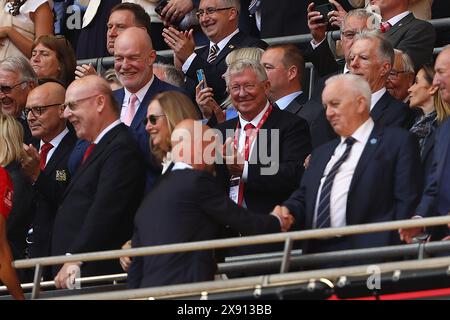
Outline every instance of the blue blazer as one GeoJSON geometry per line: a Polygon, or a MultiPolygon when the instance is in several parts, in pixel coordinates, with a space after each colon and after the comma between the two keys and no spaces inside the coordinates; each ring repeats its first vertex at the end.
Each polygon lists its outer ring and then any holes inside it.
{"type": "MultiPolygon", "coordinates": [[[[390,221],[410,218],[419,200],[422,184],[421,163],[417,141],[411,133],[399,128],[389,128],[376,126],[372,131],[355,170],[348,193],[346,217],[346,224],[350,225],[390,221]]],[[[312,154],[310,163],[303,176],[300,186],[284,204],[296,216],[296,221],[301,229],[311,229],[313,225],[314,213],[318,191],[325,168],[339,143],[340,138],[316,148],[312,154]]],[[[379,233],[349,236],[342,249],[352,249],[370,247],[383,246],[399,242],[398,232],[383,232],[379,233]]],[[[308,242],[304,242],[303,249],[308,252],[308,242]]]]}
{"type": "MultiPolygon", "coordinates": [[[[155,178],[161,174],[161,165],[155,161],[150,150],[149,141],[149,136],[142,121],[145,117],[147,113],[147,108],[153,97],[162,92],[169,91],[177,91],[187,94],[184,90],[163,81],[154,76],[154,80],[143,99],[133,120],[129,128],[132,135],[136,141],[145,161],[146,167],[146,191],[153,185],[155,178]]],[[[85,151],[89,145],[89,142],[83,140],[79,140],[76,145],[72,154],[69,160],[68,166],[71,173],[74,174],[80,164],[85,151]]],[[[124,87],[112,92],[120,109],[122,106],[125,93],[124,87]]]]}

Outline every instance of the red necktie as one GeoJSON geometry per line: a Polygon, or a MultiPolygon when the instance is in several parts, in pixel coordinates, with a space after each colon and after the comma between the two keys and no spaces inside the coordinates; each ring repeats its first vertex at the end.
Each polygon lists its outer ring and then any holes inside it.
{"type": "Polygon", "coordinates": [[[83,156],[82,163],[83,164],[89,156],[93,150],[93,149],[95,146],[95,144],[93,143],[91,143],[86,150],[83,156]]]}
{"type": "Polygon", "coordinates": [[[248,161],[250,152],[251,145],[250,144],[250,137],[255,127],[253,124],[249,123],[247,124],[246,124],[244,128],[245,134],[245,139],[244,152],[245,160],[248,161]]]}
{"type": "Polygon", "coordinates": [[[392,26],[389,22],[381,22],[380,25],[380,31],[383,33],[385,33],[389,31],[392,26]]]}
{"type": "Polygon", "coordinates": [[[45,169],[47,158],[48,153],[53,147],[54,146],[49,143],[44,143],[41,148],[40,157],[40,170],[42,171],[45,169]]]}

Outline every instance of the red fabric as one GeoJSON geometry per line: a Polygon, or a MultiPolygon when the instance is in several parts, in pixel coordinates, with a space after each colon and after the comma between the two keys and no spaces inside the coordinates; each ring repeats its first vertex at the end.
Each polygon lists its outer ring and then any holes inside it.
{"type": "Polygon", "coordinates": [[[83,156],[82,163],[84,163],[89,156],[91,152],[92,152],[95,145],[94,143],[93,144],[92,142],[86,150],[83,156]]]}
{"type": "Polygon", "coordinates": [[[12,181],[7,172],[3,167],[0,167],[0,215],[2,215],[5,219],[6,220],[12,208],[13,192],[13,185],[12,181]]]}
{"type": "Polygon", "coordinates": [[[392,26],[391,25],[389,22],[382,22],[380,25],[380,31],[383,33],[385,33],[389,31],[392,26]]]}
{"type": "Polygon", "coordinates": [[[41,148],[40,159],[40,168],[42,172],[45,169],[48,152],[54,147],[49,143],[44,143],[41,148]]]}

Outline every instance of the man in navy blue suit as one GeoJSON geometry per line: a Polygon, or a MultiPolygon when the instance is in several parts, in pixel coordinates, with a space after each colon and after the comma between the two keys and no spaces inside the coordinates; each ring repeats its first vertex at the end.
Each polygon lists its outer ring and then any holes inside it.
{"type": "MultiPolygon", "coordinates": [[[[436,136],[432,167],[430,173],[427,178],[426,186],[420,203],[416,210],[416,215],[423,217],[427,217],[439,215],[447,215],[450,211],[450,148],[450,121],[446,120],[438,129],[436,136]]],[[[448,46],[438,55],[435,65],[435,75],[433,84],[439,87],[440,93],[444,101],[450,104],[450,47],[448,46]]],[[[413,228],[400,230],[400,234],[407,243],[411,242],[413,238],[422,232],[422,228],[413,228]]],[[[449,235],[449,229],[440,227],[438,228],[433,228],[431,234],[431,239],[435,240],[439,240],[449,235]]]]}
{"type": "MultiPolygon", "coordinates": [[[[417,205],[422,187],[420,159],[417,143],[409,132],[399,128],[378,126],[371,118],[369,112],[371,93],[368,83],[358,76],[352,75],[338,75],[328,79],[322,98],[326,111],[326,115],[339,138],[321,146],[313,151],[309,165],[303,176],[300,187],[279,209],[285,212],[292,212],[300,228],[305,229],[333,227],[398,220],[411,217],[411,210],[417,205]]],[[[322,252],[349,249],[384,246],[400,242],[397,232],[379,232],[379,233],[337,237],[325,240],[312,240],[303,242],[304,252],[322,252]]]]}
{"type": "MultiPolygon", "coordinates": [[[[156,176],[159,176],[161,172],[161,166],[153,160],[150,150],[149,143],[149,136],[142,121],[145,117],[148,105],[153,97],[158,93],[171,90],[179,91],[183,92],[183,90],[160,80],[153,74],[153,64],[156,58],[156,53],[153,48],[151,39],[145,29],[134,27],[129,27],[116,38],[114,47],[115,65],[115,70],[123,88],[113,92],[115,98],[120,108],[120,120],[127,125],[138,144],[146,163],[146,174],[147,180],[146,187],[147,191],[151,186],[156,176]]],[[[86,143],[76,145],[77,160],[72,159],[74,162],[79,163],[82,155],[87,147],[86,143]]]]}

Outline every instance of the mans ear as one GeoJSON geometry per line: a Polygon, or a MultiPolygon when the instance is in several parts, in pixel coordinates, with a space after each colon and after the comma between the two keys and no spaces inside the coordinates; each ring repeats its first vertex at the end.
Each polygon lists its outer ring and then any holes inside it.
{"type": "Polygon", "coordinates": [[[382,77],[386,76],[386,78],[389,74],[392,68],[392,64],[387,61],[385,61],[381,64],[380,73],[382,77]]]}
{"type": "Polygon", "coordinates": [[[95,100],[96,106],[97,111],[100,113],[103,111],[106,103],[106,99],[104,95],[98,95],[95,100]]]}
{"type": "Polygon", "coordinates": [[[291,80],[295,79],[297,77],[298,73],[298,68],[294,65],[293,65],[288,68],[288,79],[291,80]]]}

